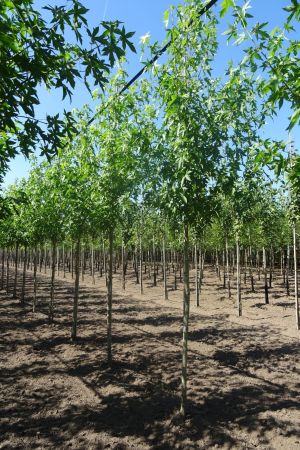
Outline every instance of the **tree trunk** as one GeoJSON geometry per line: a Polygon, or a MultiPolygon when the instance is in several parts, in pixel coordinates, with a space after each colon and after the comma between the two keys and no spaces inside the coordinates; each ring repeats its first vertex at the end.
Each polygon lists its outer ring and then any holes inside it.
{"type": "Polygon", "coordinates": [[[59,261],[60,263],[59,259],[60,255],[59,257],[59,247],[57,247],[57,259],[56,257],[57,261],[56,259],[57,271],[57,276],[59,276],[59,261]]]}
{"type": "Polygon", "coordinates": [[[186,414],[187,386],[187,373],[188,351],[188,333],[189,321],[190,299],[189,274],[189,234],[188,225],[184,223],[184,284],[183,307],[183,326],[182,349],[182,364],[181,387],[181,400],[180,415],[184,418],[186,414]]]}
{"type": "Polygon", "coordinates": [[[143,265],[142,267],[143,262],[143,258],[142,241],[142,235],[140,232],[139,243],[139,248],[140,266],[140,293],[143,294],[143,265]]]}
{"type": "Polygon", "coordinates": [[[92,281],[94,285],[95,283],[95,279],[94,262],[94,247],[92,242],[91,249],[91,267],[92,281]]]}
{"type": "Polygon", "coordinates": [[[225,244],[226,248],[226,269],[227,281],[228,297],[230,300],[231,296],[231,288],[230,277],[229,260],[228,242],[227,236],[226,238],[225,244]]]}
{"type": "Polygon", "coordinates": [[[33,279],[34,287],[33,305],[32,308],[34,314],[35,312],[36,306],[36,302],[37,284],[37,267],[38,263],[37,252],[38,252],[37,247],[35,247],[34,254],[34,268],[33,266],[34,271],[33,275],[34,281],[33,279]]]}
{"type": "Polygon", "coordinates": [[[5,289],[4,288],[4,284],[5,268],[5,251],[6,250],[2,249],[2,263],[1,280],[1,290],[5,289]]]}
{"type": "Polygon", "coordinates": [[[42,270],[42,248],[43,247],[39,246],[39,270],[40,274],[42,270]]]}
{"type": "Polygon", "coordinates": [[[240,257],[240,252],[239,241],[237,237],[236,242],[236,267],[237,287],[237,308],[238,316],[242,316],[242,310],[241,291],[241,276],[240,257]]]}
{"type": "Polygon", "coordinates": [[[14,283],[13,294],[13,298],[16,299],[17,297],[17,290],[18,272],[18,261],[19,249],[19,245],[20,244],[16,243],[15,256],[15,272],[14,283]]]}
{"type": "Polygon", "coordinates": [[[84,268],[85,270],[84,265],[84,260],[85,258],[84,247],[82,248],[81,257],[81,269],[82,281],[84,281],[84,273],[85,271],[84,268]]]}
{"type": "Polygon", "coordinates": [[[286,291],[288,297],[290,295],[289,282],[289,277],[290,259],[290,247],[288,244],[287,249],[286,266],[286,291]]]}
{"type": "Polygon", "coordinates": [[[294,222],[293,227],[293,237],[294,257],[294,267],[295,287],[295,304],[296,322],[296,326],[299,331],[300,324],[299,309],[298,289],[298,280],[297,261],[297,246],[296,231],[296,227],[294,222]]]}
{"type": "Polygon", "coordinates": [[[165,233],[163,236],[163,269],[164,287],[164,299],[167,300],[168,300],[168,296],[167,281],[166,261],[166,257],[165,240],[165,233]]]}
{"type": "MultiPolygon", "coordinates": [[[[80,238],[78,238],[78,239],[75,246],[75,284],[74,291],[73,312],[72,324],[71,339],[73,343],[76,340],[77,334],[77,327],[78,305],[79,291],[80,269],[80,238]]],[[[73,250],[73,246],[72,244],[72,248],[73,250]]]]}
{"type": "Polygon", "coordinates": [[[24,253],[23,270],[22,283],[21,300],[21,304],[24,305],[25,299],[25,291],[26,277],[27,259],[27,245],[25,245],[24,253]]]}
{"type": "Polygon", "coordinates": [[[51,323],[53,322],[54,312],[54,283],[55,279],[56,259],[56,242],[52,242],[52,249],[51,268],[51,275],[50,294],[49,313],[49,322],[51,323]]]}
{"type": "Polygon", "coordinates": [[[273,248],[271,245],[270,252],[270,257],[269,270],[269,288],[272,288],[273,270],[273,265],[274,255],[273,248]]]}
{"type": "Polygon", "coordinates": [[[196,306],[199,307],[199,282],[198,265],[198,249],[196,244],[195,247],[195,292],[196,302],[196,306]]]}
{"type": "Polygon", "coordinates": [[[6,293],[9,294],[9,262],[10,252],[8,248],[7,247],[6,254],[6,293]]]}
{"type": "Polygon", "coordinates": [[[71,277],[73,280],[74,274],[74,257],[73,252],[74,254],[73,249],[73,244],[72,242],[71,249],[71,257],[70,255],[71,259],[71,277]]]}
{"type": "Polygon", "coordinates": [[[45,243],[44,250],[44,272],[46,275],[47,263],[47,248],[45,243]]]}
{"type": "Polygon", "coordinates": [[[269,304],[268,286],[267,272],[267,268],[266,253],[265,247],[263,247],[263,264],[264,278],[264,282],[265,300],[265,304],[269,304]]]}
{"type": "Polygon", "coordinates": [[[156,278],[156,257],[155,244],[155,240],[153,235],[153,285],[155,286],[157,285],[156,278]]]}
{"type": "Polygon", "coordinates": [[[63,260],[63,278],[66,278],[66,271],[65,256],[65,247],[63,243],[62,253],[63,252],[62,256],[63,260]]]}
{"type": "Polygon", "coordinates": [[[103,239],[103,268],[105,279],[105,283],[107,287],[107,267],[106,254],[105,243],[103,239]]]}
{"type": "Polygon", "coordinates": [[[125,290],[125,259],[125,249],[124,242],[122,242],[122,256],[121,254],[122,259],[121,263],[122,267],[122,288],[124,292],[125,290]]]}
{"type": "Polygon", "coordinates": [[[112,348],[111,350],[112,344],[112,293],[113,271],[113,232],[114,231],[110,230],[109,235],[109,255],[108,272],[107,295],[107,362],[110,367],[112,364],[112,348]]]}

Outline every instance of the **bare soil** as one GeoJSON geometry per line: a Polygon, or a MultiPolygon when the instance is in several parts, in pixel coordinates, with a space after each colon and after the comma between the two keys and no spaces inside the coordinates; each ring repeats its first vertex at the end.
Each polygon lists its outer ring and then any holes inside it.
{"type": "Polygon", "coordinates": [[[180,402],[181,329],[182,319],[182,284],[177,291],[172,290],[173,273],[169,274],[169,300],[163,300],[163,285],[161,279],[155,288],[145,274],[144,295],[140,294],[132,274],[127,281],[126,292],[122,293],[119,273],[114,276],[113,333],[113,368],[106,366],[106,302],[104,278],[97,276],[95,286],[88,274],[81,283],[79,308],[78,339],[75,345],[70,342],[72,315],[73,283],[68,273],[66,280],[61,277],[56,281],[55,320],[50,326],[47,317],[47,305],[49,294],[49,276],[39,273],[38,304],[36,314],[31,313],[32,287],[32,273],[27,274],[27,302],[24,307],[2,291],[0,295],[0,343],[1,361],[0,384],[0,449],[7,449],[175,449],[300,449],[300,420],[299,333],[295,328],[294,298],[285,296],[281,277],[277,276],[270,292],[270,304],[265,306],[262,282],[256,282],[256,292],[251,294],[249,284],[243,286],[243,317],[236,317],[235,298],[229,300],[221,282],[211,268],[206,268],[199,309],[195,305],[194,292],[192,283],[189,356],[188,414],[186,424],[181,423],[177,415],[180,402]]]}

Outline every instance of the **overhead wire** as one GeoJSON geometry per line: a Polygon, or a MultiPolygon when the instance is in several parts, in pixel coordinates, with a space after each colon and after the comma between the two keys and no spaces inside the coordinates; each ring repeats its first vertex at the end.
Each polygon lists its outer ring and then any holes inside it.
{"type": "MultiPolygon", "coordinates": [[[[166,44],[160,48],[157,52],[147,63],[147,65],[145,65],[125,84],[122,89],[117,92],[112,98],[116,98],[123,94],[131,86],[145,73],[146,73],[149,67],[153,66],[158,59],[165,53],[172,43],[174,43],[178,38],[178,34],[174,39],[170,38],[166,44]]],[[[212,8],[216,4],[218,0],[211,0],[201,8],[197,14],[197,18],[200,18],[212,8]]],[[[92,118],[88,121],[87,126],[91,125],[99,114],[101,114],[107,105],[108,104],[104,104],[101,109],[96,112],[92,118]]],[[[188,28],[194,23],[195,19],[192,18],[188,24],[188,28]]]]}

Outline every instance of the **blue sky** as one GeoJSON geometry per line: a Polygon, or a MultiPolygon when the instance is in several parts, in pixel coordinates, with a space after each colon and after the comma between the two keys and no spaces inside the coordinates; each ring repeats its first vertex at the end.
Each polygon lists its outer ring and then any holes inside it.
{"type": "MultiPolygon", "coordinates": [[[[162,42],[166,36],[163,21],[163,13],[171,4],[176,5],[182,2],[178,0],[151,0],[81,0],[84,5],[90,9],[88,16],[89,23],[95,26],[102,20],[122,20],[127,31],[135,31],[135,35],[132,39],[137,49],[137,55],[128,51],[129,69],[129,76],[133,75],[142,67],[139,58],[139,38],[149,32],[151,36],[151,41],[162,42]]],[[[61,92],[47,92],[41,87],[40,96],[41,103],[37,108],[37,117],[42,118],[46,113],[55,114],[65,109],[80,108],[86,103],[90,103],[90,97],[83,84],[78,82],[71,105],[69,101],[61,102],[61,92]]],[[[286,15],[282,8],[288,4],[289,0],[251,0],[252,12],[255,22],[269,22],[270,29],[281,25],[286,15]]],[[[219,26],[220,40],[219,52],[215,64],[216,70],[222,74],[231,58],[237,61],[241,59],[242,55],[241,49],[226,43],[226,38],[222,35],[230,21],[230,16],[226,15],[221,21],[219,26]]],[[[268,125],[265,130],[265,136],[277,139],[287,139],[286,128],[288,124],[289,109],[284,106],[275,120],[268,125]]],[[[14,182],[16,178],[27,176],[30,165],[23,156],[19,156],[10,163],[10,170],[5,178],[4,186],[14,182]]],[[[38,9],[47,4],[65,3],[62,1],[36,0],[35,4],[38,9]]],[[[299,148],[300,132],[299,128],[292,130],[296,148],[299,148]]],[[[213,10],[219,12],[221,0],[213,10]]]]}

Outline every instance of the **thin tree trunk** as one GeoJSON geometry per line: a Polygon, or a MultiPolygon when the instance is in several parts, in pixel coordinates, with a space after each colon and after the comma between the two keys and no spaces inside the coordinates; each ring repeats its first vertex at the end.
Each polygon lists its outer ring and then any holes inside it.
{"type": "Polygon", "coordinates": [[[5,289],[4,288],[4,284],[5,268],[5,251],[6,250],[2,249],[2,263],[1,280],[1,290],[5,289]]]}
{"type": "Polygon", "coordinates": [[[27,249],[27,245],[25,245],[24,253],[23,270],[22,283],[21,300],[21,304],[24,305],[25,301],[25,292],[26,278],[27,260],[27,256],[28,252],[27,249]]]}
{"type": "Polygon", "coordinates": [[[66,271],[65,256],[65,245],[63,244],[62,252],[63,264],[63,278],[66,278],[66,271]]]}
{"type": "Polygon", "coordinates": [[[44,250],[44,272],[46,275],[47,261],[47,248],[45,243],[44,250]]]}
{"type": "Polygon", "coordinates": [[[286,266],[286,291],[288,297],[290,295],[289,282],[289,277],[290,259],[290,246],[288,243],[287,248],[286,266]]]}
{"type": "Polygon", "coordinates": [[[166,257],[165,240],[165,233],[163,236],[163,268],[164,286],[164,299],[167,300],[168,300],[168,296],[167,281],[166,261],[166,257]]]}
{"type": "Polygon", "coordinates": [[[108,272],[107,295],[107,362],[110,367],[112,364],[112,331],[112,293],[113,271],[113,233],[112,228],[109,233],[109,255],[108,272]]]}
{"type": "Polygon", "coordinates": [[[107,287],[107,269],[106,256],[106,252],[104,240],[103,241],[103,268],[105,279],[105,283],[107,287]]]}
{"type": "Polygon", "coordinates": [[[57,267],[57,276],[59,276],[59,261],[60,263],[59,258],[59,247],[57,247],[57,256],[56,260],[57,259],[56,263],[57,267]]]}
{"type": "Polygon", "coordinates": [[[293,227],[293,237],[294,257],[294,267],[295,287],[295,304],[296,322],[296,326],[299,331],[300,324],[299,309],[298,289],[298,280],[297,261],[297,246],[296,231],[296,227],[294,222],[293,227]]]}
{"type": "Polygon", "coordinates": [[[84,281],[84,271],[85,273],[84,263],[85,255],[84,250],[84,246],[83,246],[81,254],[81,269],[82,281],[84,281]]]}
{"type": "Polygon", "coordinates": [[[39,249],[39,271],[41,274],[42,268],[42,248],[40,244],[39,249]]]}
{"type": "Polygon", "coordinates": [[[94,262],[94,247],[92,242],[91,249],[91,265],[92,277],[92,281],[94,285],[95,283],[95,279],[94,262]]]}
{"type": "Polygon", "coordinates": [[[56,253],[57,255],[56,248],[56,243],[55,240],[52,244],[52,249],[51,268],[51,275],[50,294],[49,313],[49,322],[51,323],[53,322],[54,314],[54,288],[56,263],[56,253]]]}
{"type": "Polygon", "coordinates": [[[140,293],[143,294],[143,258],[142,241],[142,233],[140,233],[139,242],[139,247],[140,265],[140,293]]]}
{"type": "Polygon", "coordinates": [[[34,289],[33,304],[32,309],[33,313],[35,313],[36,307],[36,303],[37,285],[37,273],[38,259],[37,254],[38,250],[37,247],[35,247],[34,252],[34,262],[33,271],[34,269],[33,278],[34,289]]]}
{"type": "Polygon", "coordinates": [[[242,316],[242,310],[241,291],[241,276],[240,257],[240,252],[239,241],[237,237],[236,242],[236,265],[237,293],[237,310],[238,316],[242,316]]]}
{"type": "Polygon", "coordinates": [[[156,262],[156,257],[155,244],[155,240],[153,235],[153,285],[155,286],[157,285],[156,276],[156,266],[155,268],[156,262]]]}
{"type": "Polygon", "coordinates": [[[274,257],[273,252],[273,248],[271,245],[270,252],[270,257],[269,270],[270,268],[269,273],[269,288],[272,288],[273,271],[273,261],[274,257]]]}
{"type": "Polygon", "coordinates": [[[13,294],[13,298],[16,299],[17,297],[17,290],[18,272],[18,263],[19,249],[19,245],[20,244],[16,243],[15,256],[15,272],[14,283],[13,294]]]}
{"type": "Polygon", "coordinates": [[[264,282],[265,300],[265,304],[269,304],[268,286],[267,272],[267,268],[266,253],[265,247],[263,247],[263,264],[264,278],[264,282]]]}
{"type": "Polygon", "coordinates": [[[9,263],[10,253],[8,248],[7,247],[6,256],[6,293],[9,294],[9,263]]]}
{"type": "Polygon", "coordinates": [[[124,292],[125,290],[125,259],[125,249],[124,242],[122,242],[122,253],[121,255],[122,259],[121,263],[122,267],[122,288],[124,292]]]}
{"type": "Polygon", "coordinates": [[[180,415],[185,419],[186,411],[187,389],[187,374],[188,352],[188,335],[189,321],[190,299],[189,274],[189,234],[188,225],[184,223],[184,284],[183,307],[183,327],[182,350],[182,364],[181,387],[181,400],[180,415]]]}
{"type": "Polygon", "coordinates": [[[74,257],[73,252],[74,254],[73,249],[73,244],[72,242],[71,249],[71,277],[73,280],[74,274],[74,257]]]}
{"type": "Polygon", "coordinates": [[[196,302],[196,306],[199,307],[199,282],[198,265],[198,252],[197,243],[195,246],[195,292],[196,302]]]}
{"type": "Polygon", "coordinates": [[[229,261],[229,257],[228,244],[228,240],[226,235],[225,247],[226,245],[226,267],[227,281],[228,297],[230,300],[231,296],[231,287],[230,278],[229,261]]]}
{"type": "MultiPolygon", "coordinates": [[[[77,334],[77,327],[78,305],[79,292],[80,270],[80,238],[76,241],[75,250],[75,281],[74,294],[73,309],[72,328],[71,335],[71,339],[73,342],[76,340],[77,334]]],[[[73,243],[72,245],[72,250],[73,248],[73,243]]]]}

